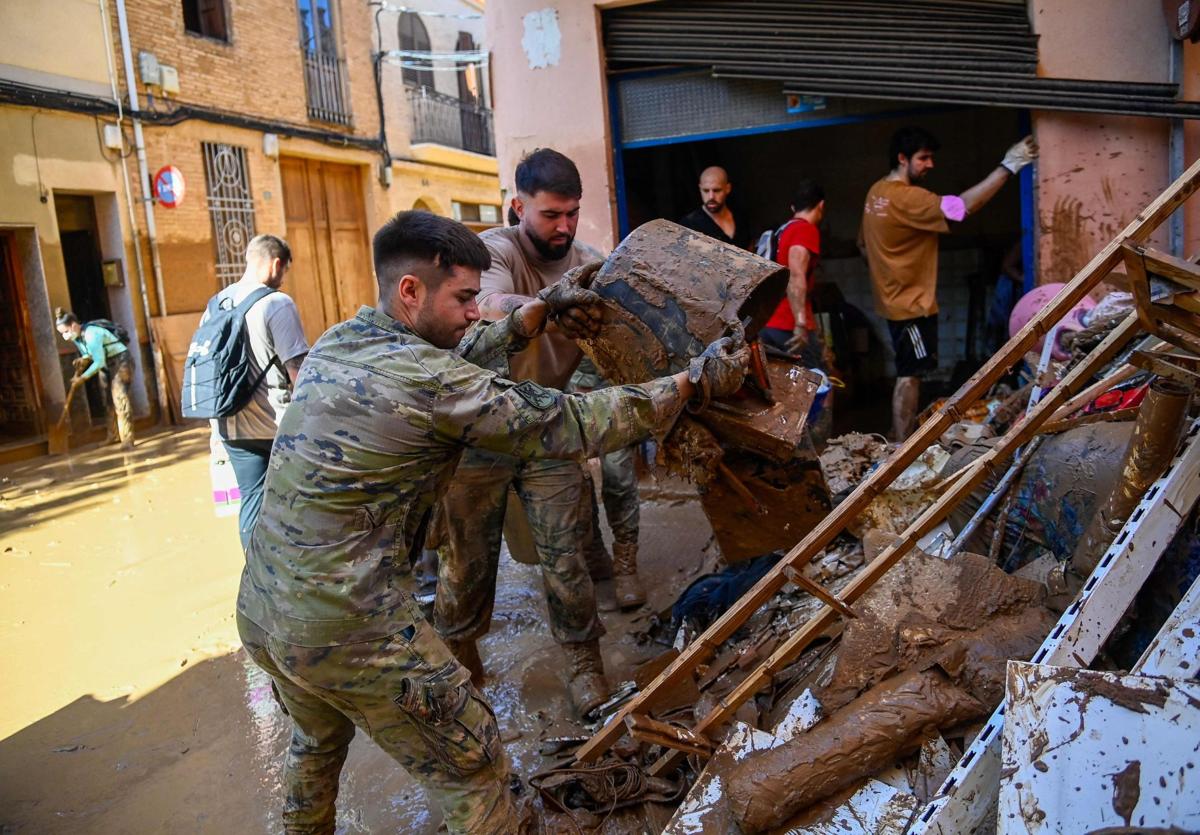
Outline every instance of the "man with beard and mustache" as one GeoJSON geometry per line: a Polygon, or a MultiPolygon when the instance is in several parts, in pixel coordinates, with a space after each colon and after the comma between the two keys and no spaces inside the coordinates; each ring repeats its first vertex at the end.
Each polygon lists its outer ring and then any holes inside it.
{"type": "Polygon", "coordinates": [[[702,205],[681,218],[679,223],[688,228],[721,241],[744,249],[748,248],[749,236],[739,228],[727,201],[732,189],[726,170],[718,166],[710,166],[702,172],[699,181],[699,188],[702,205]]]}
{"type": "Polygon", "coordinates": [[[464,450],[484,449],[522,461],[552,457],[583,459],[630,445],[665,427],[690,399],[732,394],[742,384],[748,355],[728,338],[715,342],[678,375],[583,395],[565,394],[530,381],[512,383],[493,370],[555,323],[599,306],[599,297],[578,284],[578,273],[563,277],[494,323],[482,325],[475,299],[491,257],[479,238],[459,223],[421,211],[395,215],[373,238],[378,302],[326,331],[307,354],[275,437],[260,515],[250,538],[237,604],[237,627],[246,652],[267,675],[293,726],[282,775],[284,832],[333,833],[340,772],[358,727],[425,788],[451,834],[508,835],[519,829],[509,789],[509,772],[494,712],[405,590],[406,566],[422,542],[433,505],[445,489],[464,450]]]}
{"type": "MultiPolygon", "coordinates": [[[[483,666],[475,643],[489,630],[508,491],[514,489],[525,508],[543,577],[552,633],[568,656],[568,690],[575,710],[583,716],[610,695],[598,644],[603,628],[599,620],[594,588],[578,536],[583,477],[579,460],[522,460],[501,452],[475,449],[465,453],[442,505],[444,525],[434,611],[435,626],[478,682],[483,680],[483,666]]],[[[491,257],[491,267],[481,275],[479,306],[484,319],[501,320],[573,269],[594,270],[602,259],[601,253],[575,239],[582,189],[579,172],[569,157],[545,147],[525,156],[515,169],[515,194],[511,205],[518,218],[518,225],[486,230],[480,236],[491,257]]],[[[558,389],[565,389],[583,354],[572,338],[580,332],[567,316],[510,359],[508,379],[558,389]]]]}
{"type": "Polygon", "coordinates": [[[892,137],[889,152],[890,173],[871,187],[866,198],[858,244],[868,262],[877,312],[887,320],[895,353],[896,379],[892,400],[892,439],[903,442],[913,430],[919,404],[921,378],[937,368],[938,308],[936,299],[939,235],[950,232],[948,221],[960,221],[989,202],[1007,181],[1037,157],[1037,146],[1029,136],[1009,148],[1000,164],[977,184],[958,195],[938,196],[919,185],[934,167],[934,154],[941,145],[933,135],[918,127],[904,127],[892,137]]]}

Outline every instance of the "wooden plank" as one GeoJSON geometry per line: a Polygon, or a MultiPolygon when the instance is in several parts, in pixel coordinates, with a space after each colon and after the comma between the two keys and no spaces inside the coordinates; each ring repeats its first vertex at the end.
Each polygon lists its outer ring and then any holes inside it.
{"type": "MultiPolygon", "coordinates": [[[[1036,434],[1041,425],[1082,384],[1113,358],[1139,330],[1139,319],[1132,313],[1033,408],[1025,420],[1016,424],[987,452],[978,458],[971,474],[955,484],[907,528],[898,540],[882,552],[857,575],[842,591],[841,598],[850,604],[859,598],[924,536],[937,527],[958,503],[990,474],[998,479],[1002,474],[1001,465],[1036,434]]],[[[726,722],[743,702],[750,698],[769,682],[775,673],[796,659],[820,633],[835,621],[834,611],[826,606],[793,634],[754,672],[744,680],[695,725],[694,731],[702,735],[726,722]]],[[[679,763],[679,752],[668,752],[649,769],[651,775],[664,774],[674,769],[679,763]]]]}
{"type": "Polygon", "coordinates": [[[1140,253],[1147,271],[1184,285],[1192,290],[1200,290],[1200,265],[1191,262],[1146,246],[1140,253]]]}
{"type": "Polygon", "coordinates": [[[784,565],[802,566],[837,537],[857,515],[974,403],[1121,261],[1121,246],[1128,240],[1142,242],[1200,186],[1200,160],[1196,161],[1073,278],[1067,286],[943,405],[918,430],[753,587],[696,640],[645,690],[630,701],[576,753],[579,761],[595,761],[619,739],[624,730],[624,716],[635,711],[660,687],[668,687],[712,657],[713,649],[726,640],[785,584],[784,565]]]}
{"type": "Polygon", "coordinates": [[[784,573],[788,580],[811,594],[846,617],[857,620],[858,615],[851,607],[826,589],[804,575],[800,569],[789,565],[784,567],[784,573]]]}
{"type": "Polygon", "coordinates": [[[631,734],[635,740],[663,746],[685,753],[693,753],[707,758],[712,754],[713,746],[709,740],[686,729],[671,725],[641,714],[628,714],[624,720],[631,734]]]}

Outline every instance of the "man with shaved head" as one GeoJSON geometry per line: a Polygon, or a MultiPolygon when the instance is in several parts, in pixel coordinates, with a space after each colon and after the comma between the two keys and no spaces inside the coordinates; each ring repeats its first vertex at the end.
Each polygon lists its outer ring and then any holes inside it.
{"type": "Polygon", "coordinates": [[[726,171],[718,166],[710,166],[702,172],[699,181],[699,188],[702,205],[680,219],[681,225],[721,241],[744,249],[748,248],[750,237],[744,230],[739,227],[727,202],[732,187],[726,171]]]}

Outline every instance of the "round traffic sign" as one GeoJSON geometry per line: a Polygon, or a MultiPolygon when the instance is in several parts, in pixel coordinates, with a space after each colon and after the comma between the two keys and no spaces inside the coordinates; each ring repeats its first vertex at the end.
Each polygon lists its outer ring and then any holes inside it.
{"type": "Polygon", "coordinates": [[[157,201],[162,207],[173,208],[182,203],[186,190],[185,180],[181,171],[174,166],[168,165],[161,168],[154,176],[154,190],[157,201]]]}

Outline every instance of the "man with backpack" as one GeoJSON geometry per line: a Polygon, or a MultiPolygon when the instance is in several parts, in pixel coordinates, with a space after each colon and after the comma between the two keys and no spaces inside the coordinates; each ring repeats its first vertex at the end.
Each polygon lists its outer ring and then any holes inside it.
{"type": "Polygon", "coordinates": [[[123,328],[107,320],[97,320],[83,323],[71,312],[58,308],[56,312],[56,327],[63,339],[74,343],[81,356],[75,363],[75,373],[71,381],[74,387],[95,376],[99,381],[104,395],[107,414],[107,444],[119,442],[121,451],[131,451],[134,445],[134,430],[129,388],[132,382],[133,361],[127,346],[129,336],[123,328]]]}
{"type": "Polygon", "coordinates": [[[239,532],[245,549],[261,506],[267,467],[278,421],[289,401],[291,386],[309,349],[294,300],[279,290],[292,258],[288,244],[279,237],[265,234],[254,237],[246,248],[246,269],[241,280],[221,290],[210,300],[190,348],[184,376],[183,407],[184,417],[207,417],[226,448],[240,491],[239,532]]]}

